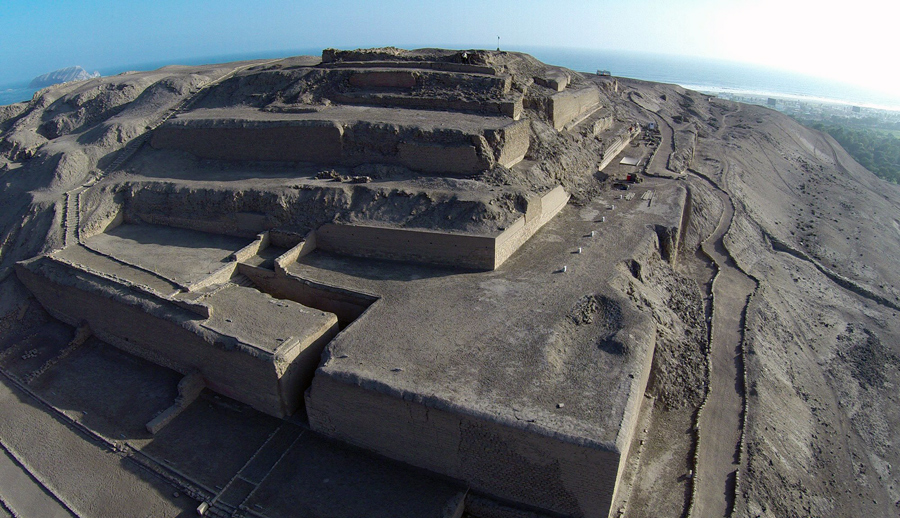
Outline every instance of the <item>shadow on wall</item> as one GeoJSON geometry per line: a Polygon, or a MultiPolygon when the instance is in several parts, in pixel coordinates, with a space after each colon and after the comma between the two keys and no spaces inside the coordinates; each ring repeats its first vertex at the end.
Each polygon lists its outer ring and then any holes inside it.
{"type": "Polygon", "coordinates": [[[337,272],[349,276],[371,280],[386,281],[400,281],[409,282],[418,280],[464,274],[481,270],[435,266],[384,259],[358,258],[351,256],[319,250],[300,259],[298,263],[309,267],[337,272]]]}

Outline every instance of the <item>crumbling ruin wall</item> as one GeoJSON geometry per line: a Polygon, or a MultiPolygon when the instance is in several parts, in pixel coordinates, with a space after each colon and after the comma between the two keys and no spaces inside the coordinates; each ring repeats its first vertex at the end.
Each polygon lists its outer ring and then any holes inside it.
{"type": "Polygon", "coordinates": [[[371,71],[359,72],[351,74],[348,79],[351,86],[363,88],[412,88],[416,86],[417,82],[416,74],[412,71],[406,70],[379,70],[377,71],[371,71]]]}
{"type": "MultiPolygon", "coordinates": [[[[475,147],[484,141],[458,130],[414,130],[393,125],[360,122],[344,125],[328,121],[279,121],[278,125],[249,123],[242,127],[208,127],[204,124],[174,124],[161,127],[154,134],[151,143],[155,148],[181,150],[202,158],[227,160],[309,162],[320,164],[355,166],[369,162],[398,164],[420,172],[469,175],[492,168],[494,164],[494,150],[475,147]]],[[[502,156],[523,155],[521,129],[510,135],[514,150],[502,156]]],[[[507,142],[501,139],[498,144],[507,142]]]]}
{"type": "Polygon", "coordinates": [[[474,174],[488,168],[490,163],[481,156],[474,145],[451,145],[414,142],[400,142],[397,147],[398,151],[397,156],[399,162],[406,167],[416,171],[438,174],[443,173],[468,174],[474,174]]]}
{"type": "Polygon", "coordinates": [[[485,100],[465,98],[430,97],[415,95],[369,94],[364,96],[341,93],[329,94],[329,99],[339,104],[377,106],[382,106],[403,109],[412,109],[435,110],[457,112],[471,112],[497,116],[504,115],[517,121],[523,116],[523,96],[510,95],[500,100],[489,99],[485,100]]]}
{"type": "Polygon", "coordinates": [[[510,76],[435,71],[420,69],[395,69],[388,68],[379,70],[373,69],[352,72],[347,79],[351,86],[359,88],[376,88],[409,89],[417,87],[446,88],[475,93],[482,92],[488,92],[498,95],[507,95],[510,91],[512,82],[510,76]]]}
{"type": "Polygon", "coordinates": [[[606,144],[601,154],[601,161],[598,165],[598,171],[603,171],[630,143],[636,134],[627,130],[617,135],[608,142],[606,144]]]}
{"type": "Polygon", "coordinates": [[[674,149],[668,158],[667,167],[670,171],[681,174],[691,167],[697,142],[697,128],[692,124],[685,129],[677,129],[674,134],[674,149]]]}
{"type": "Polygon", "coordinates": [[[556,67],[548,67],[544,74],[533,76],[534,82],[541,86],[552,89],[557,92],[561,92],[566,89],[571,80],[570,76],[564,69],[556,67]]]}
{"type": "Polygon", "coordinates": [[[592,444],[569,442],[531,431],[527,426],[512,427],[490,419],[436,409],[421,402],[388,395],[352,383],[335,380],[319,371],[307,396],[307,410],[311,427],[317,431],[397,460],[463,481],[474,491],[573,517],[606,518],[612,501],[621,458],[621,452],[592,444]],[[365,433],[347,433],[354,430],[365,433]]]}
{"type": "Polygon", "coordinates": [[[485,137],[491,149],[494,149],[494,156],[496,163],[506,168],[510,168],[524,159],[530,147],[530,136],[529,125],[523,122],[507,126],[499,130],[493,130],[485,132],[485,137]]]}

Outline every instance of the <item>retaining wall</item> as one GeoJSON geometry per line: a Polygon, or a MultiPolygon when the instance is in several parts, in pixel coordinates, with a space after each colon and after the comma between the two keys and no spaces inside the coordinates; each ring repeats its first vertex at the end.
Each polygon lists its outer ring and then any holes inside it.
{"type": "Polygon", "coordinates": [[[579,445],[476,417],[427,407],[421,403],[367,389],[355,384],[337,381],[319,372],[315,377],[307,398],[307,409],[311,427],[318,432],[378,453],[382,455],[462,481],[473,490],[506,500],[573,517],[607,518],[611,506],[621,453],[583,444],[579,445]]]}
{"type": "Polygon", "coordinates": [[[503,100],[471,100],[440,97],[430,97],[418,95],[400,95],[389,93],[351,92],[331,94],[328,98],[340,104],[379,106],[414,109],[466,112],[474,112],[489,115],[504,115],[517,121],[522,117],[524,107],[522,96],[508,96],[503,100]]]}
{"type": "MultiPolygon", "coordinates": [[[[49,313],[60,320],[74,326],[86,322],[98,338],[135,355],[185,374],[198,370],[210,388],[272,415],[284,417],[286,404],[282,396],[271,355],[257,354],[248,354],[231,344],[223,342],[216,343],[216,336],[199,334],[201,318],[194,314],[174,310],[157,301],[84,274],[74,276],[67,280],[32,271],[34,265],[26,267],[19,264],[17,268],[17,275],[49,313]]],[[[37,262],[47,261],[38,257],[37,262]]]]}
{"type": "Polygon", "coordinates": [[[348,81],[351,86],[361,88],[381,88],[410,89],[416,87],[458,88],[465,91],[476,92],[491,92],[496,94],[505,95],[510,92],[512,81],[510,76],[506,75],[501,76],[493,75],[428,70],[423,69],[365,69],[352,71],[348,81]]]}
{"type": "Polygon", "coordinates": [[[555,129],[561,130],[570,122],[600,103],[599,90],[592,86],[577,90],[566,90],[553,95],[549,98],[548,112],[548,116],[555,129]]]}
{"type": "Polygon", "coordinates": [[[507,229],[496,236],[480,236],[443,233],[430,231],[357,225],[326,224],[315,231],[316,246],[326,251],[354,256],[442,265],[482,270],[494,270],[502,264],[541,227],[553,218],[567,203],[569,195],[559,186],[543,196],[529,199],[526,214],[507,229]]]}
{"type": "Polygon", "coordinates": [[[135,355],[185,374],[198,371],[211,389],[276,417],[287,417],[302,405],[302,393],[311,382],[313,373],[318,365],[322,349],[336,332],[336,327],[307,344],[293,338],[274,351],[268,351],[205,327],[206,317],[193,310],[201,304],[168,299],[91,273],[76,266],[64,266],[46,256],[17,264],[17,275],[49,313],[60,320],[74,326],[86,323],[100,339],[135,355]]]}
{"type": "Polygon", "coordinates": [[[530,146],[530,133],[529,124],[521,123],[508,126],[500,130],[493,130],[485,132],[485,136],[490,146],[494,151],[494,157],[497,163],[503,167],[510,168],[524,159],[530,146]]]}
{"type": "Polygon", "coordinates": [[[340,162],[343,145],[343,126],[331,121],[292,121],[276,125],[255,125],[251,127],[205,127],[189,125],[164,125],[154,131],[151,141],[152,147],[160,149],[174,149],[188,152],[202,158],[229,160],[247,160],[312,162],[326,164],[336,164],[340,162]]]}
{"type": "Polygon", "coordinates": [[[600,164],[598,166],[598,171],[602,171],[630,144],[636,133],[625,131],[612,139],[607,147],[603,151],[600,164]]]}
{"type": "Polygon", "coordinates": [[[570,81],[570,75],[560,68],[556,70],[548,70],[544,76],[533,76],[534,82],[541,86],[560,92],[566,89],[570,81]]]}
{"type": "Polygon", "coordinates": [[[560,185],[543,196],[529,198],[525,216],[517,221],[495,239],[495,268],[502,264],[540,228],[554,217],[566,204],[570,197],[560,185]]]}
{"type": "Polygon", "coordinates": [[[464,73],[473,73],[493,75],[497,73],[493,67],[482,65],[435,61],[417,61],[397,59],[375,59],[363,61],[357,59],[368,57],[360,55],[352,56],[345,54],[337,55],[326,50],[322,53],[322,68],[399,68],[422,69],[464,73]]]}
{"type": "MultiPolygon", "coordinates": [[[[474,491],[517,505],[568,517],[608,517],[638,422],[651,367],[656,340],[656,324],[651,318],[643,316],[629,328],[627,339],[642,361],[635,365],[634,379],[621,385],[629,393],[621,418],[610,424],[617,426],[614,440],[601,443],[583,435],[569,435],[566,424],[543,419],[535,422],[524,421],[466,401],[445,400],[438,394],[407,391],[377,374],[358,374],[353,370],[329,370],[328,361],[317,372],[306,398],[310,426],[316,431],[394,459],[459,480],[474,491]]],[[[655,250],[655,239],[649,235],[645,242],[655,250]]]]}
{"type": "Polygon", "coordinates": [[[353,225],[327,224],[316,230],[317,247],[326,251],[353,256],[434,264],[484,270],[495,269],[494,237],[443,233],[430,231],[353,225]]]}
{"type": "Polygon", "coordinates": [[[399,162],[412,170],[430,173],[439,173],[451,171],[457,173],[474,174],[489,167],[489,163],[482,158],[474,145],[450,145],[413,142],[402,142],[397,145],[399,162]]]}
{"type": "Polygon", "coordinates": [[[213,119],[165,124],[154,132],[151,144],[154,148],[185,151],[201,158],[224,160],[308,162],[327,165],[355,166],[369,162],[398,164],[425,173],[468,175],[492,168],[497,163],[510,166],[524,157],[529,145],[527,122],[523,121],[512,122],[504,127],[472,133],[454,129],[422,129],[412,125],[380,124],[369,122],[340,123],[329,121],[294,119],[262,121],[221,121],[213,119]]]}
{"type": "Polygon", "coordinates": [[[372,71],[353,73],[349,78],[349,82],[351,86],[365,88],[412,88],[416,86],[417,82],[416,76],[412,71],[394,70],[385,70],[383,71],[372,71]]]}

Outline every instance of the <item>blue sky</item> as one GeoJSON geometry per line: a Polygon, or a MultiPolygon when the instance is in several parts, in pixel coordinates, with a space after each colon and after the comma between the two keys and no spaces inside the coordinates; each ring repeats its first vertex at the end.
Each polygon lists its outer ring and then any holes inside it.
{"type": "Polygon", "coordinates": [[[857,0],[852,4],[799,0],[718,0],[552,1],[524,0],[365,1],[359,0],[306,1],[160,0],[145,2],[101,0],[3,0],[0,4],[0,83],[24,80],[66,66],[81,65],[90,71],[133,64],[165,62],[199,57],[276,52],[329,47],[348,48],[389,45],[404,47],[421,45],[476,48],[495,48],[498,34],[505,49],[527,46],[615,49],[706,57],[753,63],[847,81],[896,94],[900,80],[894,58],[897,49],[895,24],[900,17],[900,3],[877,0],[857,0]]]}

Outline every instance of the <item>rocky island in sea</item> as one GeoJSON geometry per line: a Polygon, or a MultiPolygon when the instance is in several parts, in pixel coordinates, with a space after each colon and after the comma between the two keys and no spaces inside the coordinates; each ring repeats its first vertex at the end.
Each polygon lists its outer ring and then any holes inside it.
{"type": "Polygon", "coordinates": [[[29,84],[29,88],[41,88],[57,84],[73,81],[81,81],[101,76],[98,72],[89,73],[80,66],[73,66],[57,70],[34,78],[29,84]]]}

